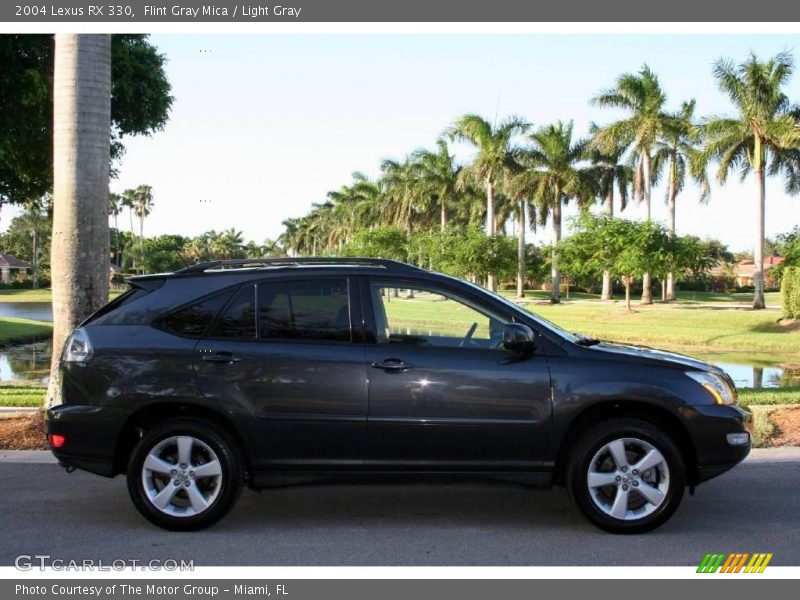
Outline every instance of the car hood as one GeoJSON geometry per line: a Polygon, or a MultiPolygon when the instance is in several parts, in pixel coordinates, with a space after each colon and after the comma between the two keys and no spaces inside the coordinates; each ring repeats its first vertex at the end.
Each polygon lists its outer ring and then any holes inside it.
{"type": "Polygon", "coordinates": [[[712,372],[722,372],[719,368],[701,360],[684,355],[643,346],[629,345],[606,342],[601,342],[594,345],[586,347],[587,350],[602,354],[610,358],[627,358],[637,362],[683,369],[687,369],[712,372]]]}

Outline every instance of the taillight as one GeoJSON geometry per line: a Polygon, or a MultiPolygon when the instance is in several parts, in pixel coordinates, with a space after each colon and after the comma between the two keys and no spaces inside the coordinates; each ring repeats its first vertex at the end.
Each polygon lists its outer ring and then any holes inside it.
{"type": "Polygon", "coordinates": [[[65,436],[57,434],[49,434],[48,439],[50,445],[55,448],[59,448],[63,446],[66,440],[65,436]]]}
{"type": "Polygon", "coordinates": [[[88,335],[85,329],[81,328],[77,328],[71,334],[67,340],[64,348],[63,361],[69,363],[79,363],[88,361],[92,355],[92,346],[88,335]]]}

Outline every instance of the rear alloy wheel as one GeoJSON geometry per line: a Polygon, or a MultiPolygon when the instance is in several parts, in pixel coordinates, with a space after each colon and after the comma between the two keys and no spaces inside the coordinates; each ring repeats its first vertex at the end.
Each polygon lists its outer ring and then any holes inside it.
{"type": "Polygon", "coordinates": [[[148,431],[136,447],[131,457],[127,475],[129,491],[136,507],[150,521],[164,528],[176,530],[191,530],[204,528],[219,520],[234,504],[241,490],[243,478],[240,462],[233,446],[223,434],[204,422],[186,419],[167,422],[148,431]]]}
{"type": "Polygon", "coordinates": [[[583,435],[578,445],[569,473],[569,489],[575,503],[590,520],[601,528],[617,533],[638,533],[652,530],[665,522],[675,511],[681,500],[685,483],[685,471],[680,451],[665,433],[647,422],[630,419],[619,419],[598,424],[583,435]]]}

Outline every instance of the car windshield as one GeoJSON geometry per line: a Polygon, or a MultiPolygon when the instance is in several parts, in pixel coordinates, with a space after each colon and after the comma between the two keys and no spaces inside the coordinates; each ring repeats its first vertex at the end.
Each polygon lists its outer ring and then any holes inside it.
{"type": "MultiPolygon", "coordinates": [[[[555,334],[573,343],[579,343],[582,337],[569,332],[551,321],[541,316],[530,311],[525,311],[527,316],[531,318],[543,327],[555,334]]],[[[521,306],[507,298],[495,292],[489,290],[471,282],[465,281],[465,283],[477,290],[490,295],[499,300],[504,304],[518,312],[524,311],[521,306]]]]}

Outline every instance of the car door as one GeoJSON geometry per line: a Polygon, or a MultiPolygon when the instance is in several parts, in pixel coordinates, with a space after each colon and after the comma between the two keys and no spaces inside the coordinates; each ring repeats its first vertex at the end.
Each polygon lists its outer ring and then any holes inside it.
{"type": "Polygon", "coordinates": [[[541,463],[551,416],[550,374],[545,356],[540,351],[526,357],[515,355],[502,348],[502,327],[511,318],[501,310],[492,309],[451,289],[423,282],[371,279],[363,295],[375,343],[367,343],[366,356],[369,367],[369,403],[367,457],[369,463],[407,468],[534,468],[541,463]]]}
{"type": "Polygon", "coordinates": [[[224,406],[248,414],[247,427],[256,443],[260,467],[275,469],[307,468],[316,466],[359,464],[363,458],[367,408],[365,352],[359,329],[350,324],[360,322],[358,303],[354,303],[350,292],[351,284],[347,277],[263,281],[245,284],[237,291],[198,346],[197,379],[201,393],[224,406]]]}

